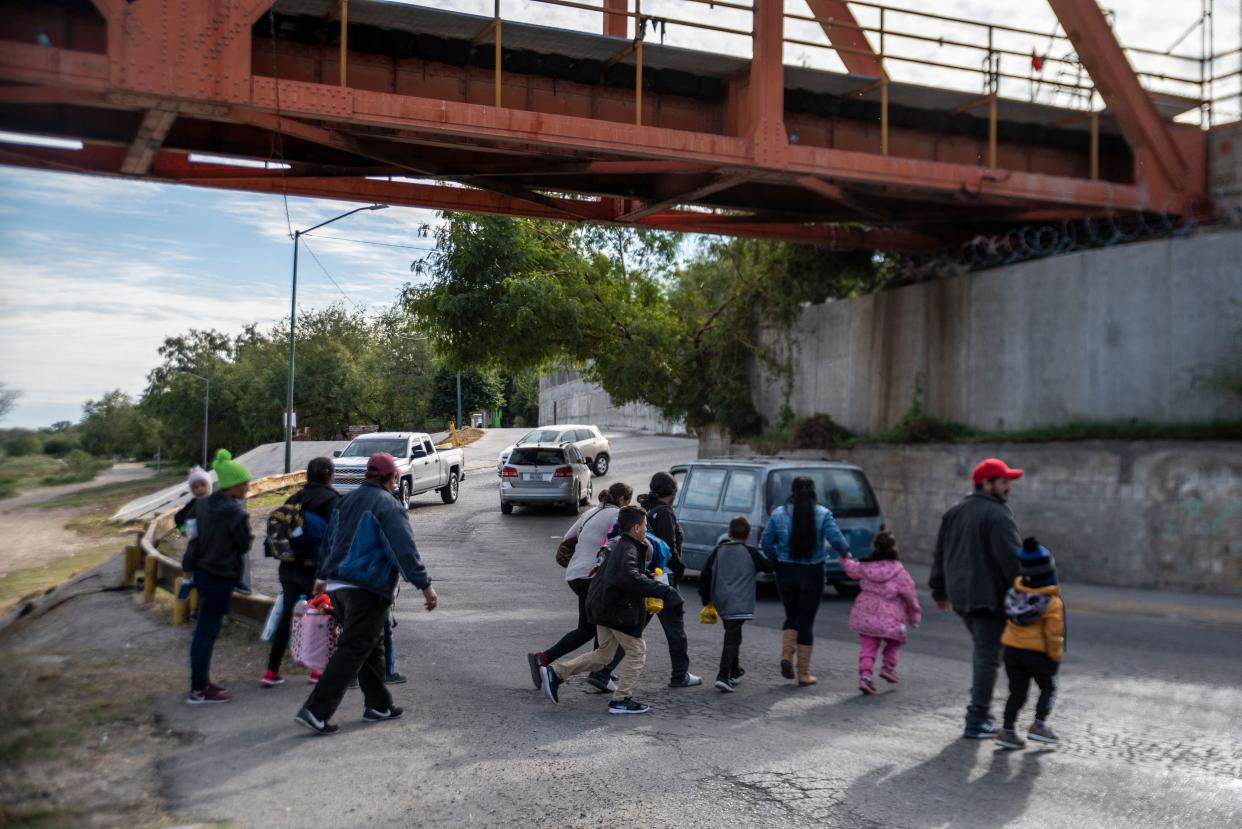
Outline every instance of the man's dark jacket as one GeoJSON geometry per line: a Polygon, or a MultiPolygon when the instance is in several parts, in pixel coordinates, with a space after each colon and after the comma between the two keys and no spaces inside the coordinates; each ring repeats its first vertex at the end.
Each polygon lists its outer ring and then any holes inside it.
{"type": "Polygon", "coordinates": [[[679,522],[671,506],[664,503],[659,497],[652,493],[638,496],[639,505],[648,512],[648,530],[667,544],[672,556],[668,566],[673,578],[674,585],[681,580],[686,569],[683,556],[683,546],[684,534],[679,522]]]}
{"type": "Polygon", "coordinates": [[[667,601],[681,601],[680,596],[670,586],[654,580],[646,573],[647,547],[622,534],[611,546],[591,581],[586,600],[586,614],[589,622],[611,628],[632,636],[640,637],[647,620],[645,601],[647,597],[661,598],[667,601]]]}
{"type": "Polygon", "coordinates": [[[967,614],[982,611],[998,615],[1003,611],[1004,597],[1019,572],[1018,552],[1022,543],[1011,511],[1006,503],[992,495],[977,491],[954,506],[942,517],[929,584],[936,601],[949,600],[956,613],[967,614]]]}
{"type": "Polygon", "coordinates": [[[196,519],[196,536],[188,545],[182,561],[182,569],[186,572],[200,571],[235,581],[240,580],[244,571],[244,557],[249,551],[253,538],[248,515],[241,500],[217,492],[195,500],[193,513],[196,519]]]}

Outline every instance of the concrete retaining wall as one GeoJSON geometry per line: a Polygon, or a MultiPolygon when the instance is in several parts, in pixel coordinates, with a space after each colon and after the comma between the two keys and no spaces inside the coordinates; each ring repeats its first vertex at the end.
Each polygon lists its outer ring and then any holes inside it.
{"type": "MultiPolygon", "coordinates": [[[[825,412],[856,433],[875,434],[890,428],[911,405],[917,376],[923,376],[925,408],[931,413],[986,430],[1014,430],[1081,419],[1174,422],[1242,417],[1242,406],[1194,377],[1229,360],[1235,330],[1242,324],[1232,299],[1242,300],[1242,231],[1217,231],[1181,239],[1152,241],[1048,258],[852,299],[808,307],[794,329],[796,378],[789,404],[799,417],[825,412]]],[[[755,403],[769,423],[776,421],[785,401],[783,385],[757,371],[754,380],[755,403]]],[[[763,334],[771,343],[779,334],[770,331],[763,334]]]]}
{"type": "Polygon", "coordinates": [[[616,405],[603,389],[584,380],[578,371],[569,370],[550,373],[540,379],[540,424],[575,423],[596,425],[601,427],[672,434],[685,434],[684,423],[665,419],[659,411],[650,405],[634,403],[622,406],[616,405]]]}
{"type": "MultiPolygon", "coordinates": [[[[1052,550],[1064,579],[1086,583],[1242,595],[1242,443],[1089,442],[985,445],[864,446],[832,455],[865,468],[890,526],[897,535],[905,561],[930,563],[942,513],[971,490],[968,473],[981,458],[996,456],[1026,472],[1014,485],[1010,502],[1022,535],[1034,534],[1052,550]]],[[[733,447],[733,454],[752,454],[744,447],[733,447]]]]}

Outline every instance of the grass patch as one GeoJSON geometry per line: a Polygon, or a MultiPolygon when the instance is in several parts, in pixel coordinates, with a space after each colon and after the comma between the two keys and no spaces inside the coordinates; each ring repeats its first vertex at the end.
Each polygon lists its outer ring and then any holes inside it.
{"type": "Polygon", "coordinates": [[[179,472],[166,470],[156,476],[142,479],[105,484],[76,491],[36,504],[26,505],[22,509],[53,509],[89,505],[110,506],[112,512],[130,500],[145,494],[151,493],[184,480],[184,475],[179,472]]]}
{"type": "Polygon", "coordinates": [[[270,507],[273,508],[281,504],[294,492],[301,488],[301,486],[268,492],[253,497],[247,498],[246,505],[248,511],[270,507]]]}
{"type": "Polygon", "coordinates": [[[53,561],[42,567],[23,569],[10,572],[0,579],[0,614],[5,613],[25,598],[40,594],[60,584],[79,573],[99,565],[122,551],[122,546],[114,540],[64,558],[53,561]]]}

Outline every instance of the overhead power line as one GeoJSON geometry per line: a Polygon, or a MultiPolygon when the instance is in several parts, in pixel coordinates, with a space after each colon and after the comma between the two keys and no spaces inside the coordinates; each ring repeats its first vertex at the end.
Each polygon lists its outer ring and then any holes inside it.
{"type": "Polygon", "coordinates": [[[353,300],[350,296],[340,285],[331,274],[318,257],[303,236],[303,244],[308,252],[321,270],[328,279],[354,308],[360,312],[365,312],[365,307],[353,300]]]}

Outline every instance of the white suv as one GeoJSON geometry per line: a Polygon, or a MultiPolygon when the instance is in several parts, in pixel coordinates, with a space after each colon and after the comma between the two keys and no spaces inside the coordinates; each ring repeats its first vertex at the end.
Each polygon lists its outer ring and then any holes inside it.
{"type": "Polygon", "coordinates": [[[537,428],[523,436],[519,441],[503,450],[498,457],[497,470],[499,474],[515,447],[533,444],[544,444],[559,445],[572,442],[582,454],[595,476],[603,476],[607,474],[610,464],[611,443],[602,434],[597,426],[574,424],[557,424],[537,428]]]}

